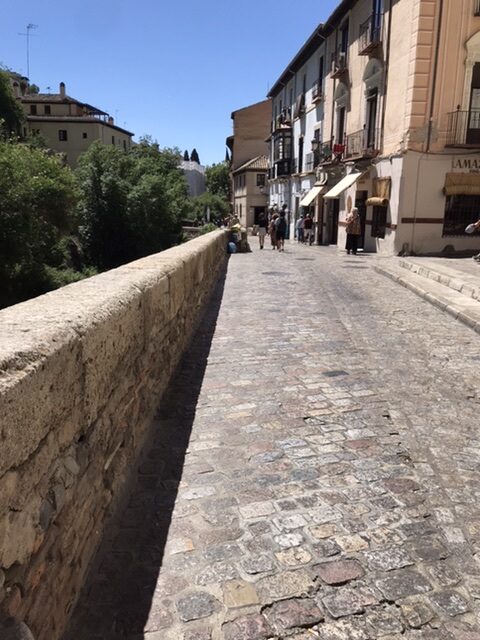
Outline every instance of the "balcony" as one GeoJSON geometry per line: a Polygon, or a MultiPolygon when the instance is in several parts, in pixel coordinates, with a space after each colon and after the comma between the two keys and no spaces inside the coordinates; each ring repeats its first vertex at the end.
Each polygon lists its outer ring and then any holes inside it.
{"type": "Polygon", "coordinates": [[[334,79],[339,79],[348,73],[348,59],[347,52],[339,49],[334,55],[332,59],[332,63],[331,76],[334,79]]]}
{"type": "Polygon", "coordinates": [[[272,122],[272,133],[273,133],[281,129],[290,128],[291,126],[291,112],[290,108],[284,108],[281,112],[272,122]]]}
{"type": "Polygon", "coordinates": [[[456,111],[448,114],[446,145],[448,147],[471,147],[480,148],[480,110],[469,110],[471,111],[457,109],[456,111]]]}
{"type": "Polygon", "coordinates": [[[377,49],[381,45],[383,36],[383,15],[372,14],[365,22],[360,25],[359,42],[359,55],[369,55],[377,49]]]}
{"type": "Polygon", "coordinates": [[[344,159],[355,157],[356,158],[367,158],[376,156],[380,149],[381,129],[372,129],[370,130],[365,127],[363,129],[346,136],[345,150],[343,154],[344,159]]]}
{"type": "Polygon", "coordinates": [[[315,81],[312,86],[312,102],[315,103],[319,103],[324,101],[324,97],[322,87],[320,82],[319,81],[315,81]]]}
{"type": "Polygon", "coordinates": [[[277,178],[290,176],[291,172],[291,159],[284,159],[276,162],[273,168],[274,174],[274,178],[277,178]]]}

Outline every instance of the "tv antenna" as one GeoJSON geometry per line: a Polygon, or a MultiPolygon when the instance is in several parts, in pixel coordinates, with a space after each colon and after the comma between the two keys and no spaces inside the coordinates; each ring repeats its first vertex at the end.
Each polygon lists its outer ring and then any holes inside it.
{"type": "Polygon", "coordinates": [[[30,80],[30,44],[31,31],[37,28],[39,26],[34,24],[30,23],[26,27],[26,33],[17,33],[21,36],[26,37],[27,62],[27,76],[30,80]]]}

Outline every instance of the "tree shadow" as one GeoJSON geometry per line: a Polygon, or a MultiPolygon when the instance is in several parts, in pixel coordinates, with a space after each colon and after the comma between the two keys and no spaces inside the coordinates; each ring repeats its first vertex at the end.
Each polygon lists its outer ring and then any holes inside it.
{"type": "MultiPolygon", "coordinates": [[[[150,437],[141,454],[137,473],[125,491],[126,498],[106,527],[100,547],[91,565],[87,579],[63,639],[68,640],[106,640],[141,639],[147,622],[152,616],[151,610],[182,473],[196,410],[223,295],[227,270],[226,264],[197,328],[160,403],[150,437]]],[[[167,605],[153,612],[157,628],[170,625],[171,618],[167,605]]],[[[172,593],[167,595],[174,595],[175,584],[172,584],[172,593]]]]}

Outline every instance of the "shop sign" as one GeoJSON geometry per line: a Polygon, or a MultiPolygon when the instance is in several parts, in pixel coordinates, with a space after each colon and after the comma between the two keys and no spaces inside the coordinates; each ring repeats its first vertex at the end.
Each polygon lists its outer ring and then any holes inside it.
{"type": "Polygon", "coordinates": [[[452,169],[455,171],[466,171],[475,173],[480,171],[480,156],[467,156],[463,157],[457,156],[452,159],[452,169]]]}

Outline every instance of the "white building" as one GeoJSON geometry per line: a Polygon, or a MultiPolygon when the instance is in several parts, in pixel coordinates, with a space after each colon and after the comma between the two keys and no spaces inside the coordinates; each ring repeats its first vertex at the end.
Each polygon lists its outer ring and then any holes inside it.
{"type": "Polygon", "coordinates": [[[205,192],[205,167],[194,161],[187,161],[183,160],[180,165],[180,167],[184,172],[188,185],[188,190],[191,197],[199,196],[205,192]]]}

